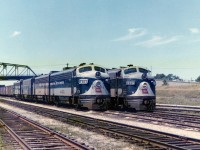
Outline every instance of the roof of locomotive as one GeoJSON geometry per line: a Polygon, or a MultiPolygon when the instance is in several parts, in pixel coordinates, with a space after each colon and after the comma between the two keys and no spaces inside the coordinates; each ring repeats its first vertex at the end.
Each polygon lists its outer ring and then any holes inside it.
{"type": "MultiPolygon", "coordinates": [[[[108,70],[108,73],[111,79],[114,79],[118,76],[124,77],[128,77],[129,78],[134,76],[136,78],[141,78],[141,74],[143,74],[145,72],[149,73],[152,72],[147,69],[148,68],[137,66],[130,66],[128,67],[122,67],[118,69],[112,69],[108,70]]],[[[148,76],[150,77],[150,73],[148,76]]]]}
{"type": "Polygon", "coordinates": [[[91,66],[95,66],[100,67],[106,69],[106,68],[100,65],[94,64],[83,64],[85,65],[78,66],[77,69],[84,67],[91,66]]]}
{"type": "Polygon", "coordinates": [[[106,70],[108,70],[106,68],[99,65],[93,64],[85,64],[80,66],[79,66],[67,69],[62,71],[58,71],[51,73],[39,76],[34,79],[36,79],[48,77],[50,74],[50,76],[59,75],[64,73],[68,73],[73,72],[73,71],[81,68],[90,66],[93,67],[95,66],[103,68],[106,70]]]}
{"type": "Polygon", "coordinates": [[[35,77],[35,80],[42,78],[48,77],[50,75],[48,74],[44,74],[46,75],[42,75],[35,77]]]}
{"type": "Polygon", "coordinates": [[[132,68],[140,69],[139,68],[147,70],[148,72],[152,72],[151,71],[144,67],[138,66],[131,66],[129,67],[123,67],[119,68],[115,69],[117,68],[111,69],[110,70],[109,68],[108,73],[114,73],[124,70],[132,68]]]}
{"type": "Polygon", "coordinates": [[[55,72],[50,74],[50,76],[59,75],[65,73],[71,73],[77,68],[71,68],[66,70],[55,72]]]}

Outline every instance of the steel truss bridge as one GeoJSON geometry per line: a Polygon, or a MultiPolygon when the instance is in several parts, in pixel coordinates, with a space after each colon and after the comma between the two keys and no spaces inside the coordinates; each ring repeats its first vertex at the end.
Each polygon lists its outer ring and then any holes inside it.
{"type": "Polygon", "coordinates": [[[34,72],[29,66],[16,64],[6,63],[1,63],[0,61],[0,80],[15,80],[26,79],[36,76],[36,74],[34,72]]]}

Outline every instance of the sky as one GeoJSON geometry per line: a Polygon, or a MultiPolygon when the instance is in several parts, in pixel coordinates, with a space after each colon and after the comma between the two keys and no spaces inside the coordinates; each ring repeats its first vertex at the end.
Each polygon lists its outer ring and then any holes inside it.
{"type": "Polygon", "coordinates": [[[88,63],[94,63],[109,68],[123,66],[130,64],[146,67],[152,70],[153,75],[160,73],[168,74],[172,73],[185,80],[196,79],[200,74],[200,0],[104,0],[5,0],[0,0],[0,62],[27,65],[31,67],[37,74],[46,73],[52,70],[61,70],[67,63],[71,66],[76,66],[83,62],[88,63]]]}

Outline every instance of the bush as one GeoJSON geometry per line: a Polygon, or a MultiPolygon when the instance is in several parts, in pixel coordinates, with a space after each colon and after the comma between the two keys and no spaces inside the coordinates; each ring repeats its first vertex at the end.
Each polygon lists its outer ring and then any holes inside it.
{"type": "Polygon", "coordinates": [[[167,80],[163,80],[163,86],[169,85],[168,84],[167,80]]]}
{"type": "Polygon", "coordinates": [[[194,81],[199,82],[200,82],[200,76],[194,81]]]}

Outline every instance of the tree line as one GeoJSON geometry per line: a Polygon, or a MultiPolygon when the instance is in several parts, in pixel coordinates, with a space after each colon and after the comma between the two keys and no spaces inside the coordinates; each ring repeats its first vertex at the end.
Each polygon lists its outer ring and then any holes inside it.
{"type": "MultiPolygon", "coordinates": [[[[161,80],[172,81],[183,81],[183,79],[182,79],[178,76],[171,74],[166,75],[162,73],[160,74],[156,74],[155,79],[161,80]]],[[[200,76],[198,76],[197,79],[195,79],[196,82],[200,82],[200,76]]]]}
{"type": "Polygon", "coordinates": [[[178,76],[171,74],[166,75],[164,74],[156,74],[155,79],[163,80],[174,81],[183,81],[183,79],[182,79],[178,76]]]}

